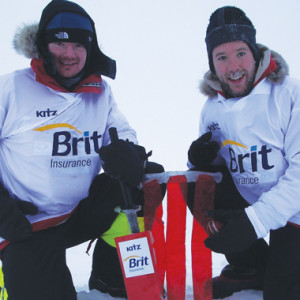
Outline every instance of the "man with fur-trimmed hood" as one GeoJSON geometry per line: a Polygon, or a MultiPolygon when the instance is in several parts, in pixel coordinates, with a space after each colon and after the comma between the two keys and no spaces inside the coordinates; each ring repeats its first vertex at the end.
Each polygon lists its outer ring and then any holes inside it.
{"type": "MultiPolygon", "coordinates": [[[[0,246],[5,286],[10,300],[76,300],[77,296],[65,258],[66,249],[89,240],[98,239],[94,249],[92,270],[89,287],[115,296],[126,297],[126,293],[114,241],[114,231],[109,229],[113,223],[123,233],[117,208],[123,204],[119,179],[128,185],[135,203],[143,204],[143,195],[138,186],[144,173],[152,166],[155,172],[162,171],[164,167],[147,161],[148,155],[143,147],[137,145],[136,133],[118,108],[109,85],[101,76],[107,76],[114,79],[116,72],[116,62],[103,54],[98,45],[94,22],[84,9],[71,1],[53,0],[44,9],[39,23],[21,28],[15,36],[14,45],[17,51],[32,59],[31,67],[0,77],[0,151],[1,155],[0,170],[0,246]],[[117,129],[119,139],[111,142],[109,132],[111,126],[117,129]],[[105,172],[100,174],[101,165],[105,172]]],[[[90,299],[82,293],[79,299],[90,299]]]]}
{"type": "Polygon", "coordinates": [[[220,276],[213,278],[213,298],[225,298],[238,291],[246,289],[261,289],[265,300],[299,299],[300,291],[300,176],[300,145],[299,132],[300,108],[300,82],[288,77],[288,67],[281,56],[265,47],[256,43],[256,31],[252,23],[242,10],[236,7],[226,6],[218,9],[211,15],[206,33],[206,43],[210,70],[205,75],[201,85],[201,90],[208,98],[203,107],[200,122],[200,137],[192,143],[188,152],[189,161],[188,167],[213,172],[219,171],[223,172],[223,181],[217,186],[215,196],[215,209],[207,213],[217,225],[214,231],[205,241],[205,245],[213,251],[225,254],[228,264],[222,271],[220,276]],[[269,244],[264,239],[269,233],[269,244]]]}

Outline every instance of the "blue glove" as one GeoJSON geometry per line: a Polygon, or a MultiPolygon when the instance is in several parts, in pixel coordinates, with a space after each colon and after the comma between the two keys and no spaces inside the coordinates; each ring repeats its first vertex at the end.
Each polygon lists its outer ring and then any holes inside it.
{"type": "Polygon", "coordinates": [[[223,227],[218,232],[213,235],[209,237],[204,241],[205,245],[213,251],[218,253],[222,253],[227,255],[240,252],[246,249],[252,245],[258,238],[254,228],[247,215],[244,210],[223,210],[219,210],[209,211],[208,216],[222,223],[223,227]]]}

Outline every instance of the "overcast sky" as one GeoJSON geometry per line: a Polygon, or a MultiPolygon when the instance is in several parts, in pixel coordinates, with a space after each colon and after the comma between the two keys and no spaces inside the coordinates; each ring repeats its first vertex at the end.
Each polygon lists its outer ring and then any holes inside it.
{"type": "MultiPolygon", "coordinates": [[[[205,99],[198,91],[199,82],[208,68],[206,49],[204,41],[206,29],[210,15],[215,9],[224,5],[234,5],[243,9],[254,24],[257,30],[257,42],[264,44],[282,55],[290,66],[290,75],[300,79],[300,15],[300,0],[277,1],[265,0],[241,0],[235,1],[207,0],[78,0],[77,3],[84,7],[95,21],[98,39],[103,52],[117,61],[118,72],[115,81],[108,79],[120,108],[137,132],[140,144],[153,151],[152,160],[162,163],[166,170],[186,170],[187,151],[190,144],[197,136],[200,111],[205,99]]],[[[1,61],[0,75],[29,66],[29,60],[15,53],[11,44],[16,28],[24,23],[38,22],[42,10],[49,1],[39,0],[6,1],[0,12],[1,37],[0,57],[1,61]]]]}

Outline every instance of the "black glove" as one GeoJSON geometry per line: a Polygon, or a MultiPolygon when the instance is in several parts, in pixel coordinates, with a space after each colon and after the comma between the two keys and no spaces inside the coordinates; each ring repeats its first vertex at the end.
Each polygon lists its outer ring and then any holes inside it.
{"type": "Polygon", "coordinates": [[[223,210],[219,210],[209,211],[208,216],[222,223],[223,225],[222,229],[218,232],[208,238],[204,241],[205,245],[213,251],[218,253],[222,253],[227,255],[240,252],[246,249],[252,245],[258,238],[254,228],[244,210],[223,210]]]}
{"type": "Polygon", "coordinates": [[[24,215],[36,215],[38,211],[38,209],[35,205],[30,202],[21,200],[16,200],[18,208],[19,208],[24,215]]]}
{"type": "MultiPolygon", "coordinates": [[[[151,162],[147,161],[145,170],[145,174],[148,174],[161,173],[165,172],[164,167],[160,164],[153,162],[151,162]]],[[[160,184],[161,190],[162,198],[164,198],[166,191],[166,183],[162,183],[160,184]]]]}
{"type": "Polygon", "coordinates": [[[188,151],[188,158],[191,163],[196,167],[200,169],[202,169],[208,167],[213,160],[215,159],[220,148],[219,144],[215,141],[211,141],[212,136],[212,132],[210,131],[201,136],[197,140],[193,141],[188,151]]]}
{"type": "Polygon", "coordinates": [[[165,171],[163,166],[157,163],[153,162],[151,162],[147,161],[144,174],[162,173],[165,171]]]}
{"type": "Polygon", "coordinates": [[[28,238],[32,235],[32,228],[30,223],[24,215],[25,214],[36,214],[38,210],[36,206],[29,202],[20,200],[17,200],[10,197],[6,189],[0,184],[0,236],[5,239],[11,241],[19,241],[24,240],[28,238]]]}
{"type": "Polygon", "coordinates": [[[136,145],[128,141],[126,141],[119,139],[121,140],[114,141],[110,144],[106,146],[102,146],[99,151],[99,154],[102,161],[102,165],[105,172],[112,177],[117,178],[121,180],[125,183],[133,187],[137,186],[140,182],[144,174],[145,165],[147,158],[150,154],[146,154],[145,148],[141,146],[136,145]]]}

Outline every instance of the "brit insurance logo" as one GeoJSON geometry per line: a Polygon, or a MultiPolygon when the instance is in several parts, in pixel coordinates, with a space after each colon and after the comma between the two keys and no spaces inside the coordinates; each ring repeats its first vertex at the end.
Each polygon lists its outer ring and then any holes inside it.
{"type": "Polygon", "coordinates": [[[123,266],[126,278],[144,275],[154,273],[154,269],[148,242],[146,237],[138,238],[137,239],[119,242],[119,247],[123,266]]]}
{"type": "Polygon", "coordinates": [[[87,131],[82,131],[78,129],[74,126],[70,124],[66,123],[58,123],[56,124],[51,124],[39,127],[34,129],[34,131],[43,132],[50,132],[54,131],[52,135],[51,152],[52,160],[51,158],[50,167],[53,168],[65,168],[87,166],[91,166],[91,161],[88,156],[92,153],[97,153],[100,148],[100,139],[103,136],[96,131],[91,132],[87,131]],[[60,157],[65,158],[62,160],[55,160],[54,157],[60,157]],[[76,159],[77,156],[86,157],[82,159],[76,159]],[[72,158],[68,160],[66,158],[72,158]]]}
{"type": "Polygon", "coordinates": [[[66,156],[71,155],[75,156],[79,154],[79,147],[80,145],[84,152],[80,154],[91,154],[92,149],[97,153],[99,149],[99,139],[103,136],[94,131],[91,135],[89,131],[82,132],[72,125],[65,123],[59,123],[57,124],[53,124],[47,125],[34,129],[34,131],[38,131],[42,132],[54,129],[61,128],[68,128],[74,130],[82,136],[76,137],[72,136],[71,131],[62,130],[54,132],[53,139],[52,156],[66,156]]]}
{"type": "Polygon", "coordinates": [[[255,145],[248,147],[238,142],[231,140],[226,140],[222,142],[222,147],[228,147],[228,152],[230,160],[229,168],[232,173],[237,173],[242,174],[246,172],[248,173],[253,173],[253,177],[240,177],[240,179],[236,179],[238,184],[255,184],[259,183],[258,179],[255,175],[260,169],[264,170],[268,170],[273,169],[274,165],[270,163],[270,155],[273,150],[266,145],[259,146],[255,145]]]}

